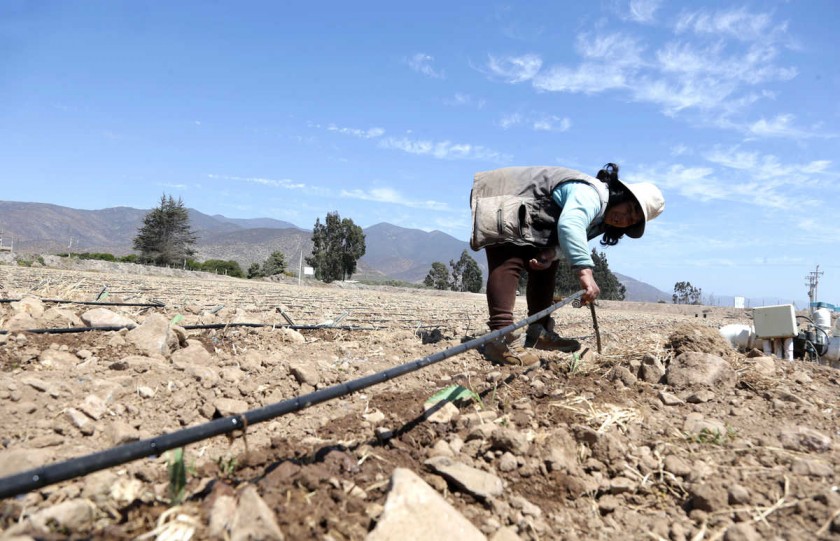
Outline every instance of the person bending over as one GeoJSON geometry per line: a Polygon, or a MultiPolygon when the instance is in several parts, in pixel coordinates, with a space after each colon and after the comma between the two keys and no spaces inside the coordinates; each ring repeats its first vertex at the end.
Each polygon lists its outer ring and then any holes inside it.
{"type": "MultiPolygon", "coordinates": [[[[535,166],[506,168],[476,173],[470,199],[473,223],[470,244],[473,250],[486,249],[489,272],[486,294],[489,312],[488,326],[493,331],[514,324],[513,312],[519,280],[523,272],[528,272],[526,295],[529,316],[552,305],[559,258],[564,257],[570,264],[583,290],[582,301],[591,304],[601,292],[593,276],[594,265],[587,245],[589,240],[602,235],[601,245],[614,246],[622,237],[639,238],[644,234],[646,223],[660,215],[664,209],[664,197],[659,189],[650,182],[625,183],[618,178],[619,165],[608,163],[594,177],[569,168],[535,166]]],[[[529,325],[525,334],[511,333],[485,345],[484,354],[492,363],[529,366],[539,363],[540,357],[531,348],[570,352],[580,349],[578,341],[561,338],[554,330],[554,321],[548,316],[529,325]]]]}

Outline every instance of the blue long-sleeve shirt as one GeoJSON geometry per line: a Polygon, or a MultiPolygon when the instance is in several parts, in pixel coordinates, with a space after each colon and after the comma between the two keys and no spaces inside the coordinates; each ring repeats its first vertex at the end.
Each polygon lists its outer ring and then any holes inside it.
{"type": "Polygon", "coordinates": [[[592,227],[599,225],[603,219],[597,217],[602,207],[597,191],[590,185],[584,182],[566,182],[557,186],[552,192],[552,198],[562,210],[557,223],[557,228],[560,251],[574,269],[595,267],[588,246],[588,230],[592,227]]]}

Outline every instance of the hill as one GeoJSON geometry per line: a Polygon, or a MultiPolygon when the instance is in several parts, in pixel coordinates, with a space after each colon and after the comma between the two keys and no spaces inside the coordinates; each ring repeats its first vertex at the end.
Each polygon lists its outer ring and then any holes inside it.
{"type": "MultiPolygon", "coordinates": [[[[148,210],[125,207],[115,207],[98,210],[80,210],[50,204],[0,201],[0,238],[5,246],[12,244],[17,253],[104,252],[120,256],[132,253],[132,243],[148,210]]],[[[237,261],[245,271],[253,262],[262,263],[273,251],[282,251],[290,268],[295,269],[312,250],[311,230],[301,228],[292,223],[270,218],[236,219],[218,215],[208,215],[194,209],[188,209],[191,225],[199,237],[195,247],[197,260],[216,259],[237,261]]],[[[486,280],[487,270],[485,254],[472,252],[467,243],[440,231],[425,231],[400,227],[389,223],[379,223],[364,229],[366,240],[366,255],[360,259],[355,279],[380,280],[395,280],[417,283],[422,281],[435,261],[447,264],[452,260],[458,260],[465,249],[476,260],[486,280]]],[[[636,279],[616,273],[627,289],[626,300],[654,302],[670,300],[670,295],[636,279]]]]}

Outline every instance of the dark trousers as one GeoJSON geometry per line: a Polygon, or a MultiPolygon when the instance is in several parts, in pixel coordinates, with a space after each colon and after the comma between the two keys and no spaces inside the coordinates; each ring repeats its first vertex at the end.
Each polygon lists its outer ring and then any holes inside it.
{"type": "MultiPolygon", "coordinates": [[[[516,299],[516,293],[520,277],[524,271],[528,273],[526,296],[529,316],[547,308],[553,304],[553,295],[558,264],[556,260],[548,269],[541,271],[531,270],[528,264],[529,260],[536,257],[540,249],[530,246],[518,246],[511,243],[485,247],[489,271],[486,293],[490,317],[487,324],[491,330],[499,329],[514,323],[513,311],[516,299]]],[[[549,318],[547,316],[538,322],[545,325],[549,318]]]]}

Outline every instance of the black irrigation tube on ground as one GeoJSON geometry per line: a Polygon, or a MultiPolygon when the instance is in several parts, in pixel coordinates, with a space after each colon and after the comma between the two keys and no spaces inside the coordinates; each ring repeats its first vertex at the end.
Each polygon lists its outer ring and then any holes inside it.
{"type": "MultiPolygon", "coordinates": [[[[155,307],[160,308],[165,307],[165,303],[131,303],[117,302],[95,301],[80,301],[72,300],[50,299],[41,299],[41,302],[48,303],[76,304],[85,305],[114,306],[145,307],[155,307]]],[[[0,303],[20,302],[23,299],[0,299],[0,303]]]]}
{"type": "Polygon", "coordinates": [[[467,351],[522,327],[544,317],[581,296],[585,292],[581,290],[561,301],[516,323],[420,359],[408,362],[384,371],[344,383],[338,384],[307,394],[239,414],[218,419],[196,426],[156,437],[126,444],[80,457],[14,474],[0,479],[0,498],[17,496],[33,490],[142,458],[159,455],[163,452],[216,436],[245,429],[249,426],[359,391],[377,384],[418,370],[467,351]]]}
{"type": "MultiPolygon", "coordinates": [[[[295,325],[252,323],[234,323],[185,325],[181,327],[186,330],[215,329],[219,329],[231,327],[259,327],[286,328],[296,330],[312,330],[323,329],[346,330],[380,330],[385,327],[332,326],[330,325],[295,325]]],[[[125,325],[123,326],[72,327],[62,328],[32,329],[16,331],[4,330],[0,329],[0,335],[15,332],[38,334],[60,334],[81,333],[91,331],[118,331],[124,329],[134,329],[137,325],[125,325]]]]}

